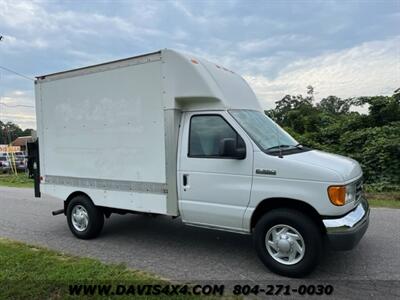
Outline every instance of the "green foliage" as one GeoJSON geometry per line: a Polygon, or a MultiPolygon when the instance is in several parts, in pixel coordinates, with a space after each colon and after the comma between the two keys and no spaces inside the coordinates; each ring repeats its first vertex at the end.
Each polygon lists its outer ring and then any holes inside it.
{"type": "Polygon", "coordinates": [[[18,125],[11,122],[9,122],[5,123],[0,120],[0,144],[9,144],[13,141],[18,137],[23,136],[28,136],[32,133],[31,132],[32,129],[28,129],[22,130],[18,125]]]}
{"type": "Polygon", "coordinates": [[[335,96],[328,96],[328,97],[321,100],[317,105],[321,110],[330,114],[336,115],[349,112],[350,107],[350,103],[335,96]]]}
{"type": "Polygon", "coordinates": [[[342,147],[342,154],[347,154],[360,162],[364,172],[364,176],[367,182],[376,183],[384,183],[388,185],[396,183],[400,183],[400,122],[393,122],[388,125],[377,127],[364,128],[356,131],[350,131],[344,132],[339,141],[342,147]]]}
{"type": "Polygon", "coordinates": [[[25,173],[19,173],[17,174],[0,174],[0,186],[19,187],[29,188],[33,188],[34,183],[33,179],[29,178],[27,174],[25,173]]]}
{"type": "MultiPolygon", "coordinates": [[[[0,263],[1,267],[0,278],[1,284],[0,295],[0,299],[87,299],[87,296],[70,296],[68,286],[75,284],[96,284],[107,285],[112,284],[115,288],[118,284],[131,285],[158,284],[164,286],[170,283],[153,275],[138,271],[128,269],[123,265],[110,265],[104,264],[96,260],[88,258],[80,258],[44,249],[38,246],[26,245],[18,242],[14,242],[0,238],[0,263]]],[[[156,296],[145,296],[140,299],[185,299],[189,297],[177,295],[170,297],[164,295],[156,296]]],[[[133,296],[122,295],[114,299],[132,299],[133,296]]],[[[110,297],[103,297],[105,299],[110,299],[110,297]]],[[[97,299],[96,297],[88,297],[90,298],[97,299]]]]}
{"type": "Polygon", "coordinates": [[[398,190],[400,185],[400,95],[366,97],[342,99],[333,95],[323,99],[318,103],[314,105],[313,88],[308,86],[307,97],[300,95],[295,96],[287,95],[281,100],[277,101],[274,109],[265,112],[268,115],[289,132],[299,142],[310,147],[351,157],[359,161],[363,169],[365,181],[369,184],[370,188],[379,191],[398,190]],[[369,114],[361,114],[355,110],[362,105],[367,105],[369,114]]]}

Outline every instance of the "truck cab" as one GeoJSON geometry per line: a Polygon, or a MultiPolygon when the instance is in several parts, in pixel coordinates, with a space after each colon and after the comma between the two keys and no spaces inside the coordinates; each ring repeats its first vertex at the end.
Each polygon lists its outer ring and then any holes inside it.
{"type": "Polygon", "coordinates": [[[64,208],[53,214],[65,214],[72,233],[78,238],[87,239],[96,237],[103,227],[104,219],[112,214],[129,212],[180,217],[184,224],[253,235],[255,248],[262,262],[272,271],[289,277],[300,277],[312,272],[322,255],[325,243],[336,250],[349,250],[357,244],[367,229],[369,220],[369,207],[362,190],[362,170],[355,160],[303,146],[265,114],[256,96],[243,78],[229,69],[196,57],[171,50],[164,50],[150,54],[84,68],[37,77],[36,92],[39,146],[39,157],[36,163],[36,195],[40,195],[38,189],[64,201],[64,208]],[[104,159],[105,155],[122,136],[128,136],[126,149],[117,149],[115,155],[127,158],[122,162],[104,159]],[[107,140],[111,146],[104,145],[103,140],[107,140]]]}
{"type": "Polygon", "coordinates": [[[354,247],[367,229],[369,208],[362,194],[362,172],[358,163],[351,159],[302,146],[262,112],[254,110],[230,110],[226,111],[205,111],[185,112],[182,117],[181,138],[179,153],[178,177],[180,181],[179,196],[179,207],[183,221],[188,224],[237,232],[254,234],[256,249],[261,259],[272,269],[281,274],[295,276],[308,271],[301,268],[301,262],[304,258],[306,246],[309,253],[315,251],[315,255],[310,261],[317,262],[324,242],[329,243],[331,247],[337,250],[348,250],[354,247]]]}

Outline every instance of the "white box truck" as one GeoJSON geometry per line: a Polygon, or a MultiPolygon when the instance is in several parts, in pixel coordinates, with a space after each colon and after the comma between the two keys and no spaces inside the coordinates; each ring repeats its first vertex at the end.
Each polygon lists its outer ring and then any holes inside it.
{"type": "Polygon", "coordinates": [[[348,158],[311,149],[301,145],[265,115],[254,93],[242,77],[218,64],[171,50],[163,50],[158,52],[68,71],[37,77],[35,84],[39,157],[34,158],[35,174],[35,194],[40,197],[40,192],[63,200],[64,208],[52,214],[65,214],[70,229],[75,236],[82,239],[95,238],[100,232],[106,219],[113,213],[139,213],[180,217],[185,224],[253,235],[256,250],[261,260],[270,270],[286,276],[299,277],[310,273],[319,261],[325,243],[338,250],[351,249],[357,244],[367,229],[369,220],[369,206],[362,193],[362,170],[357,162],[348,158]]]}

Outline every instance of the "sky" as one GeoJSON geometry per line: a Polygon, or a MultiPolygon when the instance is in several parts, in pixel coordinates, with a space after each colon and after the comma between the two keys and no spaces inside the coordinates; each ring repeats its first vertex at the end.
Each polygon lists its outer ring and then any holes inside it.
{"type": "MultiPolygon", "coordinates": [[[[208,1],[104,1],[32,1],[0,0],[0,35],[4,36],[0,43],[0,65],[32,78],[36,76],[89,65],[169,48],[187,52],[220,64],[243,76],[253,89],[265,109],[273,108],[276,101],[288,94],[305,94],[307,85],[314,86],[316,101],[330,95],[345,97],[380,95],[391,95],[400,85],[400,1],[371,0],[355,1],[248,1],[230,0],[208,1]]],[[[32,81],[0,68],[0,121],[14,121],[23,128],[35,128],[34,91],[32,81]]]]}

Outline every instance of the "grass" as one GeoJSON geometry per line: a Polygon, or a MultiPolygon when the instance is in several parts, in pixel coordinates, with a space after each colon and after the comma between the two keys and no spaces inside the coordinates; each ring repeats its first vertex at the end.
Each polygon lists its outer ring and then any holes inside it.
{"type": "MultiPolygon", "coordinates": [[[[78,284],[113,284],[114,289],[120,284],[130,285],[145,284],[157,284],[166,285],[168,282],[157,277],[143,272],[135,271],[129,269],[122,265],[111,265],[105,264],[93,259],[75,257],[44,249],[40,247],[29,245],[0,238],[0,299],[83,299],[77,295],[71,296],[69,292],[69,285],[78,284]]],[[[140,298],[147,299],[151,297],[154,299],[162,298],[171,299],[183,299],[188,298],[183,296],[166,296],[162,297],[158,296],[141,296],[140,298]]],[[[101,296],[102,299],[116,298],[121,299],[132,299],[133,296],[128,296],[110,297],[101,296]]],[[[94,298],[100,297],[96,293],[94,298]]]]}
{"type": "MultiPolygon", "coordinates": [[[[400,208],[400,192],[366,192],[366,196],[368,200],[371,207],[383,207],[396,208],[400,208]]],[[[18,175],[4,174],[0,174],[0,186],[17,187],[29,188],[33,188],[33,179],[28,178],[28,176],[24,173],[18,173],[18,175]]]]}
{"type": "Polygon", "coordinates": [[[365,194],[367,199],[371,207],[376,207],[400,208],[400,193],[398,192],[369,192],[365,194]]]}
{"type": "Polygon", "coordinates": [[[381,199],[369,199],[368,201],[371,207],[380,207],[395,208],[400,209],[400,201],[391,200],[381,199]]]}
{"type": "Polygon", "coordinates": [[[0,186],[16,187],[31,188],[34,186],[33,179],[31,179],[24,173],[18,173],[17,175],[11,174],[0,174],[0,186]]]}

